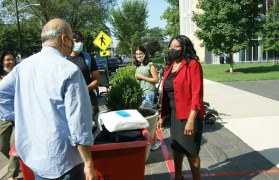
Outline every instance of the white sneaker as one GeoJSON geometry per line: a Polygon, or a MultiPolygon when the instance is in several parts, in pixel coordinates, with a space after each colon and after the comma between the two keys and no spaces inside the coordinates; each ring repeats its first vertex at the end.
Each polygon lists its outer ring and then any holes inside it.
{"type": "Polygon", "coordinates": [[[158,140],[151,145],[151,150],[154,151],[158,149],[161,145],[161,144],[160,140],[158,140]]]}

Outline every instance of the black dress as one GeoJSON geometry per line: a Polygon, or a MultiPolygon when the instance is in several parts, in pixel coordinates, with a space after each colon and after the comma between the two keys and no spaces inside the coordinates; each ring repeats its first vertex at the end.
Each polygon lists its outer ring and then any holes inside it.
{"type": "Polygon", "coordinates": [[[175,101],[174,94],[173,79],[176,73],[170,73],[166,80],[165,79],[164,87],[164,91],[168,97],[169,101],[169,105],[171,110],[171,125],[170,129],[171,133],[171,147],[176,150],[184,154],[189,155],[198,155],[200,150],[201,141],[202,135],[203,123],[202,119],[197,119],[195,120],[194,129],[194,133],[191,135],[184,135],[184,129],[187,122],[187,120],[177,120],[176,118],[176,114],[175,101]]]}

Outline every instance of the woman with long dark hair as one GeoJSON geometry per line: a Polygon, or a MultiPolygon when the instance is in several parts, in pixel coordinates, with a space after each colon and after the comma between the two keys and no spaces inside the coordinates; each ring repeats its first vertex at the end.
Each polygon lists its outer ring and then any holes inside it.
{"type": "MultiPolygon", "coordinates": [[[[4,121],[0,119],[0,150],[9,160],[8,168],[8,172],[7,176],[9,180],[13,180],[18,176],[19,172],[19,165],[18,158],[16,157],[10,157],[9,155],[9,151],[10,147],[14,144],[14,125],[12,122],[8,121],[4,121]]],[[[8,51],[4,51],[1,56],[0,63],[0,81],[15,67],[16,63],[16,61],[13,54],[12,53],[8,51]]]]}
{"type": "MultiPolygon", "coordinates": [[[[153,108],[154,104],[155,90],[155,84],[159,82],[158,74],[156,68],[152,62],[150,62],[149,55],[147,49],[143,46],[137,46],[135,50],[135,54],[134,63],[136,67],[136,71],[135,76],[138,81],[139,82],[144,94],[144,99],[142,103],[142,107],[153,108]]],[[[151,145],[151,150],[156,150],[160,147],[161,143],[157,138],[156,133],[156,122],[149,122],[151,131],[150,132],[156,141],[151,145]]]]}
{"type": "Polygon", "coordinates": [[[171,125],[170,129],[171,133],[171,146],[173,150],[173,154],[175,169],[175,180],[183,179],[182,168],[184,155],[186,155],[191,168],[193,179],[198,180],[200,179],[200,161],[199,154],[201,142],[203,125],[203,117],[205,113],[203,102],[203,75],[202,68],[199,62],[199,57],[197,56],[193,45],[189,38],[183,35],[179,35],[179,36],[172,38],[168,47],[168,54],[166,58],[166,63],[168,67],[165,72],[162,83],[163,91],[162,95],[161,116],[157,124],[157,128],[161,130],[166,116],[170,116],[171,125]]]}
{"type": "Polygon", "coordinates": [[[144,101],[142,102],[142,106],[145,107],[150,107],[150,109],[153,105],[155,92],[155,84],[158,83],[159,77],[158,79],[158,74],[156,68],[153,63],[149,61],[149,55],[146,48],[142,46],[138,46],[135,50],[135,56],[134,63],[136,67],[136,75],[135,73],[136,78],[139,82],[144,93],[144,101]]]}

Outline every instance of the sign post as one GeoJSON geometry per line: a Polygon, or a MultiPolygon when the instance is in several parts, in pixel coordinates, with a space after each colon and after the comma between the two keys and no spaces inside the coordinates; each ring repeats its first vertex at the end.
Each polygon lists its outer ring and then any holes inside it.
{"type": "Polygon", "coordinates": [[[101,52],[100,50],[100,56],[104,57],[105,56],[107,57],[106,60],[106,65],[107,77],[109,77],[108,65],[108,56],[110,55],[110,51],[107,50],[107,49],[111,43],[112,42],[112,38],[108,35],[102,31],[101,31],[94,40],[93,43],[94,44],[102,50],[101,52]]]}
{"type": "Polygon", "coordinates": [[[112,41],[112,38],[102,31],[98,34],[98,36],[94,39],[93,43],[97,46],[102,50],[104,51],[108,48],[112,41]]]}
{"type": "Polygon", "coordinates": [[[101,57],[110,56],[110,51],[108,50],[104,51],[100,51],[100,55],[101,57]]]}

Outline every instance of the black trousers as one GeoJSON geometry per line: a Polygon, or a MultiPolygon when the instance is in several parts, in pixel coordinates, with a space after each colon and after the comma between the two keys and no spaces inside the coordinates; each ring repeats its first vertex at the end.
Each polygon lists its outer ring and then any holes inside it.
{"type": "Polygon", "coordinates": [[[97,115],[99,113],[98,100],[96,95],[94,91],[89,91],[90,98],[92,107],[93,116],[97,115]]]}

